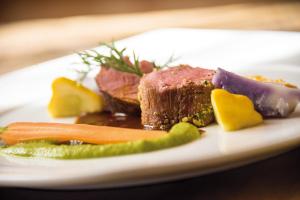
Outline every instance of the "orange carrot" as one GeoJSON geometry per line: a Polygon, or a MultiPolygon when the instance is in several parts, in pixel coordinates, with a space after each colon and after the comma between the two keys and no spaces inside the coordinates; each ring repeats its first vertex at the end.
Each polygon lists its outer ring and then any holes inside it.
{"type": "Polygon", "coordinates": [[[103,126],[97,126],[81,124],[47,123],[16,122],[18,123],[13,123],[7,126],[5,130],[0,134],[0,138],[7,144],[10,145],[22,142],[34,140],[51,140],[59,142],[64,142],[72,140],[78,140],[86,143],[95,144],[100,144],[117,143],[156,138],[166,135],[167,132],[163,131],[154,131],[134,129],[122,128],[103,126]]]}

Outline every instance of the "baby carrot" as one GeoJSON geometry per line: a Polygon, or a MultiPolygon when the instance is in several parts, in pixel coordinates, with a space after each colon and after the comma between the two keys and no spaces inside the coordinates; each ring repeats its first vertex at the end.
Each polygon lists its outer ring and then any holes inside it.
{"type": "Polygon", "coordinates": [[[0,133],[0,138],[6,143],[4,144],[10,145],[22,142],[36,140],[50,140],[60,142],[64,142],[72,140],[78,140],[86,143],[95,144],[101,144],[118,143],[141,140],[158,138],[162,136],[166,135],[167,132],[163,131],[154,131],[134,129],[103,126],[99,126],[80,124],[47,123],[17,122],[9,125],[4,129],[0,133]]]}

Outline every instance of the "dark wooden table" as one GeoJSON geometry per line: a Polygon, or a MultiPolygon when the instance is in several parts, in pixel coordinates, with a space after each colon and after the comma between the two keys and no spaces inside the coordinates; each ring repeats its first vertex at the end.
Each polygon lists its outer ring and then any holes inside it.
{"type": "Polygon", "coordinates": [[[174,182],[135,187],[114,189],[98,190],[56,191],[8,188],[0,188],[0,200],[7,200],[17,199],[26,200],[95,200],[117,199],[140,200],[144,200],[167,199],[165,200],[185,199],[194,200],[192,199],[216,200],[220,199],[225,200],[239,199],[244,200],[256,200],[260,199],[273,200],[295,200],[300,199],[300,148],[289,152],[257,163],[231,170],[174,182]]]}

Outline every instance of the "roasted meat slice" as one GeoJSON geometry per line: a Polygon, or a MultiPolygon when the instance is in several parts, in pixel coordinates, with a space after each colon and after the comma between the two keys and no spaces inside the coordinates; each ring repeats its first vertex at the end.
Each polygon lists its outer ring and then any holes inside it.
{"type": "Polygon", "coordinates": [[[180,65],[180,66],[167,69],[168,70],[155,71],[148,74],[144,75],[140,82],[139,89],[139,98],[141,106],[142,125],[149,126],[155,129],[169,129],[174,124],[180,121],[188,121],[198,126],[205,126],[213,121],[214,117],[210,97],[211,92],[214,87],[211,81],[215,71],[201,68],[193,68],[187,65],[180,65]]]}
{"type": "MultiPolygon", "coordinates": [[[[140,82],[140,77],[134,74],[118,71],[110,67],[102,66],[99,73],[96,77],[96,82],[99,88],[105,99],[105,101],[108,110],[114,113],[119,112],[133,114],[140,114],[140,105],[137,96],[138,90],[138,86],[140,82]]],[[[146,61],[141,61],[139,64],[140,68],[143,73],[150,73],[153,69],[153,63],[146,61]]]]}

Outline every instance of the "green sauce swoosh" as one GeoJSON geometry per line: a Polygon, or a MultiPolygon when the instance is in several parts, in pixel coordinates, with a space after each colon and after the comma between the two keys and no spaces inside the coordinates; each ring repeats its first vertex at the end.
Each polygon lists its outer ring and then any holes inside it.
{"type": "Polygon", "coordinates": [[[161,137],[156,139],[136,141],[123,143],[114,144],[94,145],[89,144],[75,145],[58,145],[50,142],[40,141],[31,142],[25,143],[21,143],[11,146],[5,147],[0,149],[0,152],[5,154],[29,157],[41,157],[45,158],[68,159],[78,159],[89,158],[104,157],[115,156],[148,152],[177,146],[185,144],[197,139],[201,136],[200,135],[198,128],[188,123],[182,122],[173,126],[167,135],[161,137]]]}

